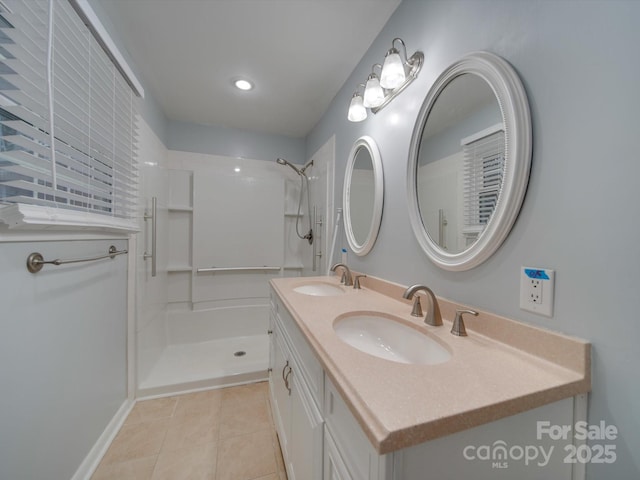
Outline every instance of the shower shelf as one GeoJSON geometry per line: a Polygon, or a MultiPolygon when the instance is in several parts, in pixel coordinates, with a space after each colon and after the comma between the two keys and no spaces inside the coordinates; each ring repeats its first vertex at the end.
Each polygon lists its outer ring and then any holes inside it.
{"type": "Polygon", "coordinates": [[[283,266],[283,270],[300,270],[304,269],[304,266],[301,264],[288,264],[290,265],[285,265],[283,266]]]}
{"type": "Polygon", "coordinates": [[[297,212],[285,212],[285,217],[295,217],[299,216],[300,217],[304,217],[304,214],[302,213],[298,214],[297,212]]]}
{"type": "Polygon", "coordinates": [[[178,212],[193,212],[193,207],[189,206],[188,206],[169,205],[168,208],[169,211],[178,212]]]}
{"type": "Polygon", "coordinates": [[[192,272],[192,267],[187,265],[181,266],[177,265],[173,265],[175,266],[168,266],[167,268],[167,272],[170,273],[192,272]]]}

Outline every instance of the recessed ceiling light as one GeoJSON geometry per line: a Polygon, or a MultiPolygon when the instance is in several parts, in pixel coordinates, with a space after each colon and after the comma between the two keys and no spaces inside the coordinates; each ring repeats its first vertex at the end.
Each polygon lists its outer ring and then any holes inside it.
{"type": "Polygon", "coordinates": [[[244,79],[236,79],[235,81],[234,79],[234,84],[238,89],[243,90],[245,91],[250,90],[253,88],[253,84],[249,81],[244,79]]]}

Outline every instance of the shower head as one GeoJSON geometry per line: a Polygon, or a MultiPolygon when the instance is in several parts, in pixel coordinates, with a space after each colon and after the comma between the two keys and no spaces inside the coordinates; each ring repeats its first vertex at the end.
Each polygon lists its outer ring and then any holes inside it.
{"type": "Polygon", "coordinates": [[[313,165],[313,159],[301,168],[296,167],[296,166],[284,159],[279,157],[275,161],[281,165],[285,165],[291,167],[300,177],[300,194],[298,204],[298,211],[296,217],[296,233],[300,239],[304,239],[308,241],[309,245],[313,243],[313,233],[311,221],[311,208],[309,188],[309,179],[305,173],[306,169],[313,165]],[[308,233],[304,236],[299,230],[300,214],[305,186],[305,180],[306,182],[307,204],[308,209],[309,229],[308,233]]]}
{"type": "Polygon", "coordinates": [[[314,162],[313,159],[309,162],[300,170],[303,175],[307,169],[308,168],[312,166],[313,166],[314,162]]]}
{"type": "Polygon", "coordinates": [[[304,176],[304,168],[302,171],[299,169],[294,165],[286,160],[282,158],[277,158],[276,162],[281,165],[286,165],[292,168],[298,175],[303,176],[304,176]]]}

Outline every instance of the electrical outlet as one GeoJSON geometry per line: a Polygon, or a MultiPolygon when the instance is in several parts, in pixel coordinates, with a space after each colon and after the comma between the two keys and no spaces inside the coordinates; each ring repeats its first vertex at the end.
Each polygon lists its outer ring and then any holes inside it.
{"type": "Polygon", "coordinates": [[[543,303],[542,294],[542,281],[537,278],[529,278],[527,284],[528,290],[527,294],[528,298],[528,301],[532,303],[541,305],[543,303]]]}
{"type": "Polygon", "coordinates": [[[538,314],[552,317],[553,313],[554,287],[554,271],[547,269],[528,267],[522,267],[520,278],[520,308],[538,314]]]}

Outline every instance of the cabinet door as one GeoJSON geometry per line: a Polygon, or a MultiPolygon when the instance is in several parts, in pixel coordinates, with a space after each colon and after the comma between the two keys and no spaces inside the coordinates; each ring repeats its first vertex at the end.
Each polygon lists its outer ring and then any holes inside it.
{"type": "Polygon", "coordinates": [[[269,314],[269,324],[268,328],[269,342],[269,361],[270,383],[273,383],[273,373],[276,369],[275,358],[275,353],[276,349],[275,344],[275,320],[274,315],[273,306],[269,314]]]}
{"type": "Polygon", "coordinates": [[[329,431],[325,425],[324,432],[324,459],[323,480],[352,480],[352,478],[348,471],[344,462],[340,455],[336,445],[329,431]]]}
{"type": "Polygon", "coordinates": [[[288,462],[291,467],[291,474],[289,480],[322,480],[322,461],[323,419],[312,398],[296,365],[291,380],[291,437],[288,462]]]}
{"type": "Polygon", "coordinates": [[[272,408],[275,422],[284,458],[287,459],[290,455],[290,448],[291,408],[291,401],[289,380],[291,377],[291,368],[290,357],[283,344],[280,330],[276,327],[272,332],[273,358],[274,366],[271,372],[272,397],[273,403],[272,408]]]}

